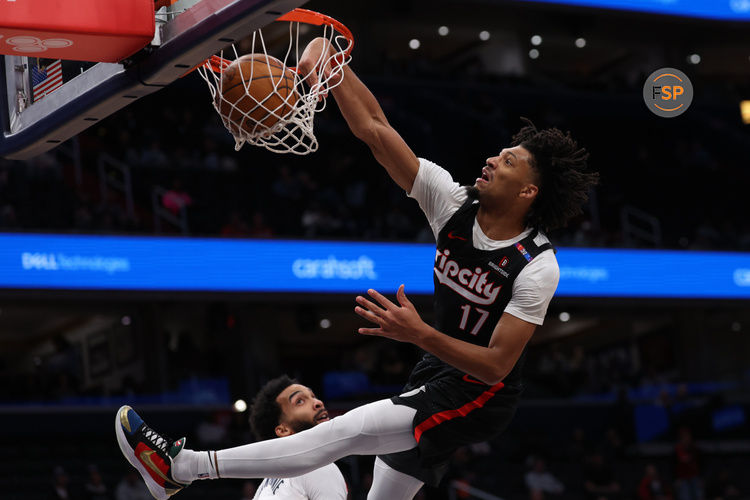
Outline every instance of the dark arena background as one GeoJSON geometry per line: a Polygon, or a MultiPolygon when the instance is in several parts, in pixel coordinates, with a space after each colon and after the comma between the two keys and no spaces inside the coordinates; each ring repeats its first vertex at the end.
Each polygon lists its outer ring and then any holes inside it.
{"type": "MultiPolygon", "coordinates": [[[[505,147],[526,116],[540,126],[568,130],[591,152],[590,163],[602,176],[583,213],[569,227],[551,234],[561,267],[560,288],[527,350],[524,397],[509,429],[497,439],[458,450],[443,484],[419,492],[422,499],[750,499],[750,202],[750,103],[743,122],[742,101],[750,99],[750,3],[737,0],[632,1],[632,10],[602,8],[617,2],[446,1],[388,0],[367,3],[313,0],[303,6],[345,22],[356,38],[351,66],[378,98],[390,122],[419,156],[438,162],[463,183],[473,183],[487,157],[505,147]],[[677,118],[660,118],[648,110],[642,92],[649,74],[661,68],[678,68],[690,78],[695,94],[689,109],[677,118]],[[562,488],[531,489],[541,478],[562,488]],[[658,481],[665,496],[653,496],[651,486],[658,481]],[[709,15],[714,8],[737,18],[709,15]]],[[[393,265],[400,274],[388,295],[402,282],[425,320],[431,320],[433,237],[418,206],[393,184],[365,145],[352,136],[333,101],[314,120],[320,150],[308,156],[280,155],[247,145],[239,152],[213,109],[205,84],[195,73],[119,111],[51,151],[24,161],[0,159],[0,493],[2,500],[147,500],[116,444],[112,421],[119,405],[132,404],[152,425],[198,449],[215,449],[251,442],[246,406],[266,380],[286,372],[313,388],[335,414],[397,393],[420,354],[413,346],[356,334],[363,321],[353,313],[354,297],[393,265]],[[76,248],[94,248],[89,255],[111,260],[100,278],[124,276],[120,287],[78,282],[76,248]],[[32,272],[16,276],[19,258],[27,270],[69,265],[53,285],[38,285],[32,272]],[[284,258],[291,264],[297,283],[273,269],[284,258]],[[206,285],[198,291],[183,288],[183,280],[206,285]],[[250,289],[233,287],[247,278],[250,289]]],[[[196,484],[178,495],[179,499],[249,500],[255,482],[228,480],[196,484]]],[[[365,499],[371,478],[372,457],[350,457],[339,462],[353,499],[365,499]]]]}

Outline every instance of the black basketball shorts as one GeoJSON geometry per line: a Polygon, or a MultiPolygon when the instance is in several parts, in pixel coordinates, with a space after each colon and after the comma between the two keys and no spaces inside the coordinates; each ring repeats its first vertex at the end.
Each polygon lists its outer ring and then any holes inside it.
{"type": "Polygon", "coordinates": [[[465,374],[461,377],[447,376],[430,381],[419,388],[391,398],[394,404],[406,405],[417,410],[413,423],[414,435],[419,446],[407,451],[379,456],[391,468],[416,478],[431,486],[436,486],[446,471],[449,459],[455,450],[461,446],[488,440],[500,434],[509,424],[515,412],[521,389],[508,387],[501,383],[489,386],[465,374]]]}

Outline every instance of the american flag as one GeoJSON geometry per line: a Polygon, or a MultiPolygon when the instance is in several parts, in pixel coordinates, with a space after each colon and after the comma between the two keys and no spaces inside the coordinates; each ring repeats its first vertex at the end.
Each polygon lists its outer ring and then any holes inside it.
{"type": "Polygon", "coordinates": [[[56,60],[43,66],[32,67],[32,79],[34,102],[38,101],[61,86],[63,82],[62,75],[61,60],[56,60]]]}

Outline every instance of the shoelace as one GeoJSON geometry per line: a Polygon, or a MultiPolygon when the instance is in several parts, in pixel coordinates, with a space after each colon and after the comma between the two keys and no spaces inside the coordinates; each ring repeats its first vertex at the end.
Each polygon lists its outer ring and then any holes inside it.
{"type": "Polygon", "coordinates": [[[174,441],[165,436],[161,435],[146,425],[144,423],[143,433],[144,437],[149,440],[152,445],[166,455],[173,442],[174,441]]]}

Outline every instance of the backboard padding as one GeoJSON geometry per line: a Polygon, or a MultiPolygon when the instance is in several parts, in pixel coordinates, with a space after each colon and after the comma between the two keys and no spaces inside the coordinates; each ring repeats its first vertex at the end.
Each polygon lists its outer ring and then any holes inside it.
{"type": "Polygon", "coordinates": [[[159,45],[138,54],[131,60],[124,63],[100,63],[79,75],[40,101],[29,105],[20,113],[16,110],[10,95],[15,89],[8,88],[13,64],[5,57],[0,69],[0,89],[6,97],[1,101],[0,124],[3,133],[0,137],[0,156],[12,159],[27,159],[47,151],[131,103],[168,85],[229,44],[246,36],[271,22],[283,14],[303,4],[307,0],[200,0],[183,0],[193,5],[160,27],[159,32],[159,45]]]}

